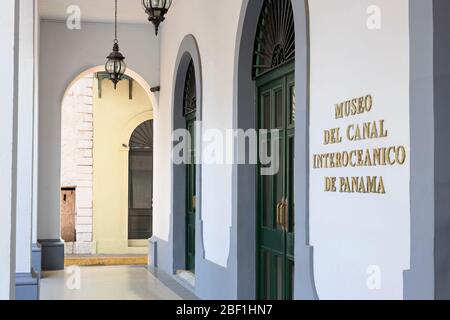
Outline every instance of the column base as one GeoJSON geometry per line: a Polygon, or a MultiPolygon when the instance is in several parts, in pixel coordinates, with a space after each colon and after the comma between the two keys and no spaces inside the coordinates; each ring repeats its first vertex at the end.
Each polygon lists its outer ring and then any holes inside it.
{"type": "Polygon", "coordinates": [[[49,240],[40,240],[38,241],[41,247],[42,255],[41,263],[42,271],[49,271],[64,270],[64,242],[58,239],[51,239],[49,240]]]}
{"type": "Polygon", "coordinates": [[[16,300],[39,300],[39,287],[40,283],[38,275],[33,273],[16,273],[16,300]]]}
{"type": "Polygon", "coordinates": [[[40,244],[39,244],[35,243],[37,244],[32,244],[32,260],[31,262],[33,271],[38,274],[40,274],[42,270],[42,266],[41,261],[42,257],[42,253],[40,244]]]}

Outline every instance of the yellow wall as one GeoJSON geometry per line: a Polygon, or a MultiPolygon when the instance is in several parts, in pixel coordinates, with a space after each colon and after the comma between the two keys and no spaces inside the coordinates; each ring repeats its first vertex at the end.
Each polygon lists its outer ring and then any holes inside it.
{"type": "Polygon", "coordinates": [[[132,133],[142,122],[153,119],[153,114],[150,99],[142,87],[135,80],[133,88],[133,100],[128,99],[128,81],[121,81],[115,92],[111,82],[107,80],[102,80],[102,98],[98,99],[98,85],[96,80],[94,86],[94,113],[93,174],[93,237],[99,254],[113,254],[146,253],[146,241],[128,243],[128,144],[132,133]]]}

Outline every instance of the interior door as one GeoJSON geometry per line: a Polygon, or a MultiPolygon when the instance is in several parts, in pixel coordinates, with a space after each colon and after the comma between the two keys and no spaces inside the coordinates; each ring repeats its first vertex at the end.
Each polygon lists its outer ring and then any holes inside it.
{"type": "Polygon", "coordinates": [[[134,131],[130,139],[129,148],[129,190],[128,223],[128,236],[129,240],[142,240],[151,238],[153,234],[152,220],[153,216],[153,120],[147,120],[139,125],[134,131]]]}
{"type": "MultiPolygon", "coordinates": [[[[260,142],[269,146],[272,139],[279,139],[279,171],[273,175],[261,175],[262,164],[258,166],[258,205],[257,224],[258,298],[265,300],[287,300],[293,298],[294,268],[294,229],[295,225],[294,216],[294,185],[293,181],[295,118],[295,87],[293,65],[272,72],[257,80],[258,92],[258,99],[259,129],[278,130],[279,137],[269,132],[264,136],[260,136],[260,142]]],[[[277,151],[268,149],[270,154],[277,151]]]]}
{"type": "Polygon", "coordinates": [[[63,188],[61,191],[61,202],[60,206],[61,212],[61,233],[62,239],[66,242],[76,242],[76,230],[75,223],[76,207],[75,188],[63,188]]]}
{"type": "Polygon", "coordinates": [[[152,219],[153,207],[152,203],[153,187],[153,159],[152,152],[148,150],[131,150],[129,158],[129,194],[128,227],[128,234],[129,240],[140,240],[152,238],[152,219]]]}

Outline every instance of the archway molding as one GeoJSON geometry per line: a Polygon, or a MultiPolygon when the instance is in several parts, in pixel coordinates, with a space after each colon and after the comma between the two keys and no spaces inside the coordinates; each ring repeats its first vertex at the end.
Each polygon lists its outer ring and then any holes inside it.
{"type": "MultiPolygon", "coordinates": [[[[129,142],[134,131],[144,122],[149,120],[153,120],[153,111],[146,111],[136,116],[127,123],[122,131],[121,137],[121,144],[118,148],[121,155],[121,162],[123,165],[121,172],[123,181],[122,183],[123,189],[121,193],[123,197],[121,201],[122,205],[121,212],[124,212],[121,216],[122,234],[128,234],[128,222],[129,224],[128,210],[129,202],[128,204],[129,188],[129,154],[130,150],[129,146],[129,142]]],[[[141,241],[143,246],[143,241],[141,241]]],[[[135,241],[136,243],[139,241],[135,241]]]]}
{"type": "MultiPolygon", "coordinates": [[[[181,43],[175,65],[174,78],[173,82],[174,84],[172,112],[172,132],[178,129],[185,129],[186,124],[183,114],[183,99],[186,77],[190,62],[192,61],[195,71],[197,104],[196,121],[202,121],[202,72],[200,54],[197,42],[193,35],[187,35],[181,43]]],[[[184,270],[186,265],[185,252],[186,245],[185,220],[186,208],[185,201],[179,201],[179,199],[185,199],[185,186],[186,182],[185,171],[185,166],[172,164],[171,205],[172,209],[171,222],[171,237],[173,249],[172,252],[172,270],[174,274],[179,270],[184,270]]],[[[200,164],[197,164],[196,173],[196,225],[195,246],[196,256],[195,261],[196,267],[200,266],[201,262],[204,258],[204,249],[202,233],[201,205],[202,201],[201,182],[202,168],[200,164]]],[[[197,127],[196,137],[201,136],[201,128],[197,127]]],[[[201,155],[201,144],[196,143],[196,147],[201,155]]]]}
{"type": "MultiPolygon", "coordinates": [[[[145,79],[136,72],[129,68],[126,69],[125,75],[129,76],[134,80],[138,82],[138,83],[144,90],[148,96],[150,100],[153,111],[158,107],[158,100],[155,94],[151,91],[151,87],[145,79]]],[[[78,73],[79,74],[72,79],[68,84],[62,96],[61,101],[61,105],[68,90],[80,79],[87,75],[94,74],[98,72],[104,72],[105,67],[102,65],[96,66],[85,70],[78,73]]]]}
{"type": "MultiPolygon", "coordinates": [[[[295,63],[295,71],[297,106],[295,141],[295,201],[296,205],[295,218],[297,222],[295,232],[295,272],[294,299],[318,299],[314,283],[313,264],[313,249],[309,244],[309,113],[309,12],[307,0],[292,0],[294,14],[296,50],[295,63]]],[[[231,256],[236,256],[235,265],[237,277],[237,291],[238,299],[252,299],[256,297],[256,194],[255,190],[256,182],[256,169],[254,165],[233,165],[233,222],[231,246],[231,256]]],[[[234,86],[233,127],[237,129],[254,129],[256,125],[257,114],[255,101],[256,87],[255,82],[252,78],[254,44],[260,13],[265,0],[245,0],[242,6],[237,35],[234,86]]]]}

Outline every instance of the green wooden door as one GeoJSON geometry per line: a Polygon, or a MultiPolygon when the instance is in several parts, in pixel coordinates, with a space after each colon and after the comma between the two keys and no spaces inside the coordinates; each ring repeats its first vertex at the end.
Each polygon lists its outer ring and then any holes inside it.
{"type": "MultiPolygon", "coordinates": [[[[258,125],[259,129],[279,129],[279,169],[277,174],[266,176],[260,174],[261,165],[258,166],[258,173],[257,238],[258,298],[272,300],[288,300],[293,298],[294,269],[294,167],[295,102],[295,93],[294,64],[290,63],[257,79],[258,125]]],[[[271,140],[277,138],[269,132],[264,138],[260,136],[261,142],[269,144],[271,140]]]]}
{"type": "Polygon", "coordinates": [[[196,210],[196,181],[195,148],[195,113],[192,113],[186,116],[186,123],[187,129],[190,134],[191,138],[190,163],[186,164],[186,270],[195,273],[195,232],[196,210]]]}

